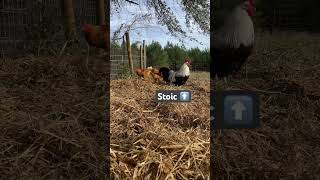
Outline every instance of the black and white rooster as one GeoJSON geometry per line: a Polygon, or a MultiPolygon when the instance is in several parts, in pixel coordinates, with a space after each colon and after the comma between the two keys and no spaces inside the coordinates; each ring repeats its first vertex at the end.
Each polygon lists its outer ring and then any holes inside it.
{"type": "Polygon", "coordinates": [[[180,86],[185,84],[189,78],[190,74],[190,70],[189,67],[191,64],[190,60],[189,59],[185,59],[184,63],[177,72],[174,71],[166,67],[163,67],[159,69],[159,72],[161,76],[162,76],[164,81],[171,84],[171,83],[177,86],[180,86]]]}
{"type": "Polygon", "coordinates": [[[242,3],[234,7],[232,11],[224,17],[220,24],[215,25],[211,33],[212,39],[211,50],[212,48],[212,57],[213,59],[211,67],[211,77],[220,79],[223,78],[226,82],[228,76],[240,70],[242,66],[250,55],[252,51],[254,43],[254,27],[253,23],[252,18],[254,11],[254,7],[253,0],[243,0],[242,3]]]}

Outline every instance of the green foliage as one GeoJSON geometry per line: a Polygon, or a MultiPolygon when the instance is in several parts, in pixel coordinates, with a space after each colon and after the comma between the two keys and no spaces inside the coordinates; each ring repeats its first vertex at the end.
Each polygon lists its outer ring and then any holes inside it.
{"type": "Polygon", "coordinates": [[[184,46],[174,45],[173,44],[168,42],[166,46],[164,47],[164,51],[166,51],[168,55],[169,60],[168,62],[170,65],[172,69],[177,70],[178,67],[179,69],[179,63],[180,65],[183,61],[185,57],[186,59],[187,54],[186,50],[184,46]]]}
{"type": "Polygon", "coordinates": [[[209,64],[210,62],[210,53],[208,49],[206,49],[202,51],[198,48],[192,48],[192,49],[188,51],[188,55],[191,60],[192,58],[192,62],[195,63],[200,63],[209,64]]]}
{"type": "Polygon", "coordinates": [[[131,75],[131,71],[129,67],[127,66],[122,66],[120,70],[118,72],[118,76],[116,77],[120,77],[118,78],[123,79],[131,77],[132,73],[131,75]]]}
{"type": "Polygon", "coordinates": [[[194,48],[187,50],[183,45],[173,44],[169,42],[168,42],[164,48],[162,48],[160,44],[157,42],[153,41],[150,45],[147,46],[147,58],[148,66],[160,67],[165,66],[172,68],[172,69],[177,70],[183,63],[185,58],[190,58],[193,64],[194,63],[209,64],[210,62],[210,53],[208,49],[202,50],[198,48],[194,48]]]}
{"type": "Polygon", "coordinates": [[[147,59],[148,65],[146,66],[167,66],[168,64],[168,55],[166,51],[164,51],[159,42],[157,42],[153,41],[150,45],[147,46],[147,59]]]}
{"type": "Polygon", "coordinates": [[[132,51],[137,52],[141,51],[140,50],[140,45],[137,45],[141,42],[136,42],[132,43],[131,47],[132,51]]]}
{"type": "MultiPolygon", "coordinates": [[[[209,65],[210,61],[210,53],[209,49],[200,50],[199,48],[186,49],[186,47],[182,45],[177,44],[173,44],[169,42],[167,42],[166,46],[162,47],[159,42],[154,41],[149,45],[147,47],[147,66],[160,67],[169,67],[176,70],[183,64],[185,58],[190,58],[192,63],[207,64],[209,65]]],[[[112,43],[110,48],[114,49],[113,53],[123,54],[121,46],[119,43],[112,43]]],[[[132,52],[135,53],[140,51],[138,43],[132,43],[131,46],[132,52]]],[[[129,75],[125,74],[130,70],[125,66],[120,72],[121,76],[125,77],[129,75]]]]}

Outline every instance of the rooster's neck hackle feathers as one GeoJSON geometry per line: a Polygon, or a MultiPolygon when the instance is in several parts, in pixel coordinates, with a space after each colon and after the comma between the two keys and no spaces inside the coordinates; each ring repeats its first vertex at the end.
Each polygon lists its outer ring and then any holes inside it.
{"type": "Polygon", "coordinates": [[[190,74],[190,70],[187,64],[185,62],[180,68],[178,72],[176,74],[177,77],[182,77],[191,75],[190,74]]]}
{"type": "Polygon", "coordinates": [[[246,46],[250,46],[253,44],[254,40],[254,28],[253,23],[251,18],[243,7],[242,3],[241,5],[236,6],[231,13],[225,20],[224,24],[214,33],[215,41],[214,46],[218,47],[233,48],[239,48],[241,45],[246,46]]]}

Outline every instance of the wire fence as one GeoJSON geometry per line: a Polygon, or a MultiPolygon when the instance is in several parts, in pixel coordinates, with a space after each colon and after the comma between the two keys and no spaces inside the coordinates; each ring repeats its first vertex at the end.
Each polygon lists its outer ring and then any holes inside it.
{"type": "MultiPolygon", "coordinates": [[[[52,41],[63,40],[64,37],[63,26],[62,6],[61,1],[53,0],[46,0],[40,1],[32,0],[28,1],[22,0],[0,0],[0,50],[15,49],[29,49],[34,43],[38,43],[42,37],[39,36],[47,36],[47,39],[52,41]],[[33,36],[29,33],[34,33],[33,36]]],[[[96,15],[96,0],[78,0],[74,2],[74,8],[77,30],[80,34],[80,22],[84,21],[95,24],[97,20],[96,15]]]]}
{"type": "Polygon", "coordinates": [[[204,71],[209,72],[210,70],[210,64],[206,62],[192,62],[191,71],[204,71]]]}
{"type": "MultiPolygon", "coordinates": [[[[111,79],[115,79],[124,76],[122,75],[127,75],[130,71],[128,56],[127,50],[123,48],[119,47],[111,47],[110,63],[111,71],[110,73],[111,79]]],[[[138,50],[132,49],[132,58],[133,68],[139,68],[140,66],[140,51],[138,50]]]]}
{"type": "MultiPolygon", "coordinates": [[[[19,50],[29,49],[35,45],[38,45],[41,38],[40,35],[47,37],[46,41],[50,42],[54,41],[55,43],[59,42],[63,43],[64,39],[63,25],[64,21],[62,14],[62,6],[61,1],[51,0],[36,1],[34,0],[27,1],[23,0],[0,0],[0,51],[4,52],[9,51],[12,49],[19,50]],[[43,32],[36,28],[50,29],[53,32],[43,32]]],[[[74,2],[74,7],[76,22],[76,27],[79,35],[81,33],[80,26],[80,22],[83,21],[90,23],[96,24],[97,20],[96,15],[96,0],[78,0],[74,2]]],[[[111,64],[111,78],[116,78],[129,72],[128,55],[126,49],[117,47],[112,47],[110,60],[111,64]]],[[[140,50],[136,48],[132,48],[132,57],[133,67],[136,68],[140,67],[140,50]]],[[[198,62],[193,64],[192,70],[199,71],[203,71],[208,70],[208,65],[204,63],[198,62]]]]}

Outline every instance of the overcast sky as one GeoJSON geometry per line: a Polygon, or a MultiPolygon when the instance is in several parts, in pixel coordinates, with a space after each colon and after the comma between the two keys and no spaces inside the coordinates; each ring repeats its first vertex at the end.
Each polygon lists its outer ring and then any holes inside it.
{"type": "MultiPolygon", "coordinates": [[[[138,29],[131,31],[130,37],[132,42],[146,40],[146,43],[149,44],[154,40],[159,42],[162,46],[166,45],[167,41],[174,43],[183,44],[168,33],[168,31],[166,27],[157,24],[157,20],[153,14],[149,21],[145,21],[137,24],[137,25],[133,27],[138,29]]],[[[179,4],[172,0],[173,1],[166,1],[168,6],[172,9],[175,15],[178,19],[184,31],[186,31],[188,35],[197,39],[203,44],[197,43],[199,42],[191,41],[186,39],[184,44],[186,48],[190,48],[197,47],[201,49],[209,48],[210,43],[210,39],[209,35],[203,34],[197,25],[191,25],[191,29],[186,27],[185,22],[185,13],[182,9],[179,4]]],[[[126,23],[127,24],[131,22],[134,18],[136,14],[143,14],[148,13],[147,7],[143,4],[143,0],[136,0],[136,3],[140,1],[139,6],[137,5],[127,3],[121,8],[120,12],[116,12],[111,8],[111,29],[112,35],[115,30],[119,28],[122,23],[126,23]]]]}

